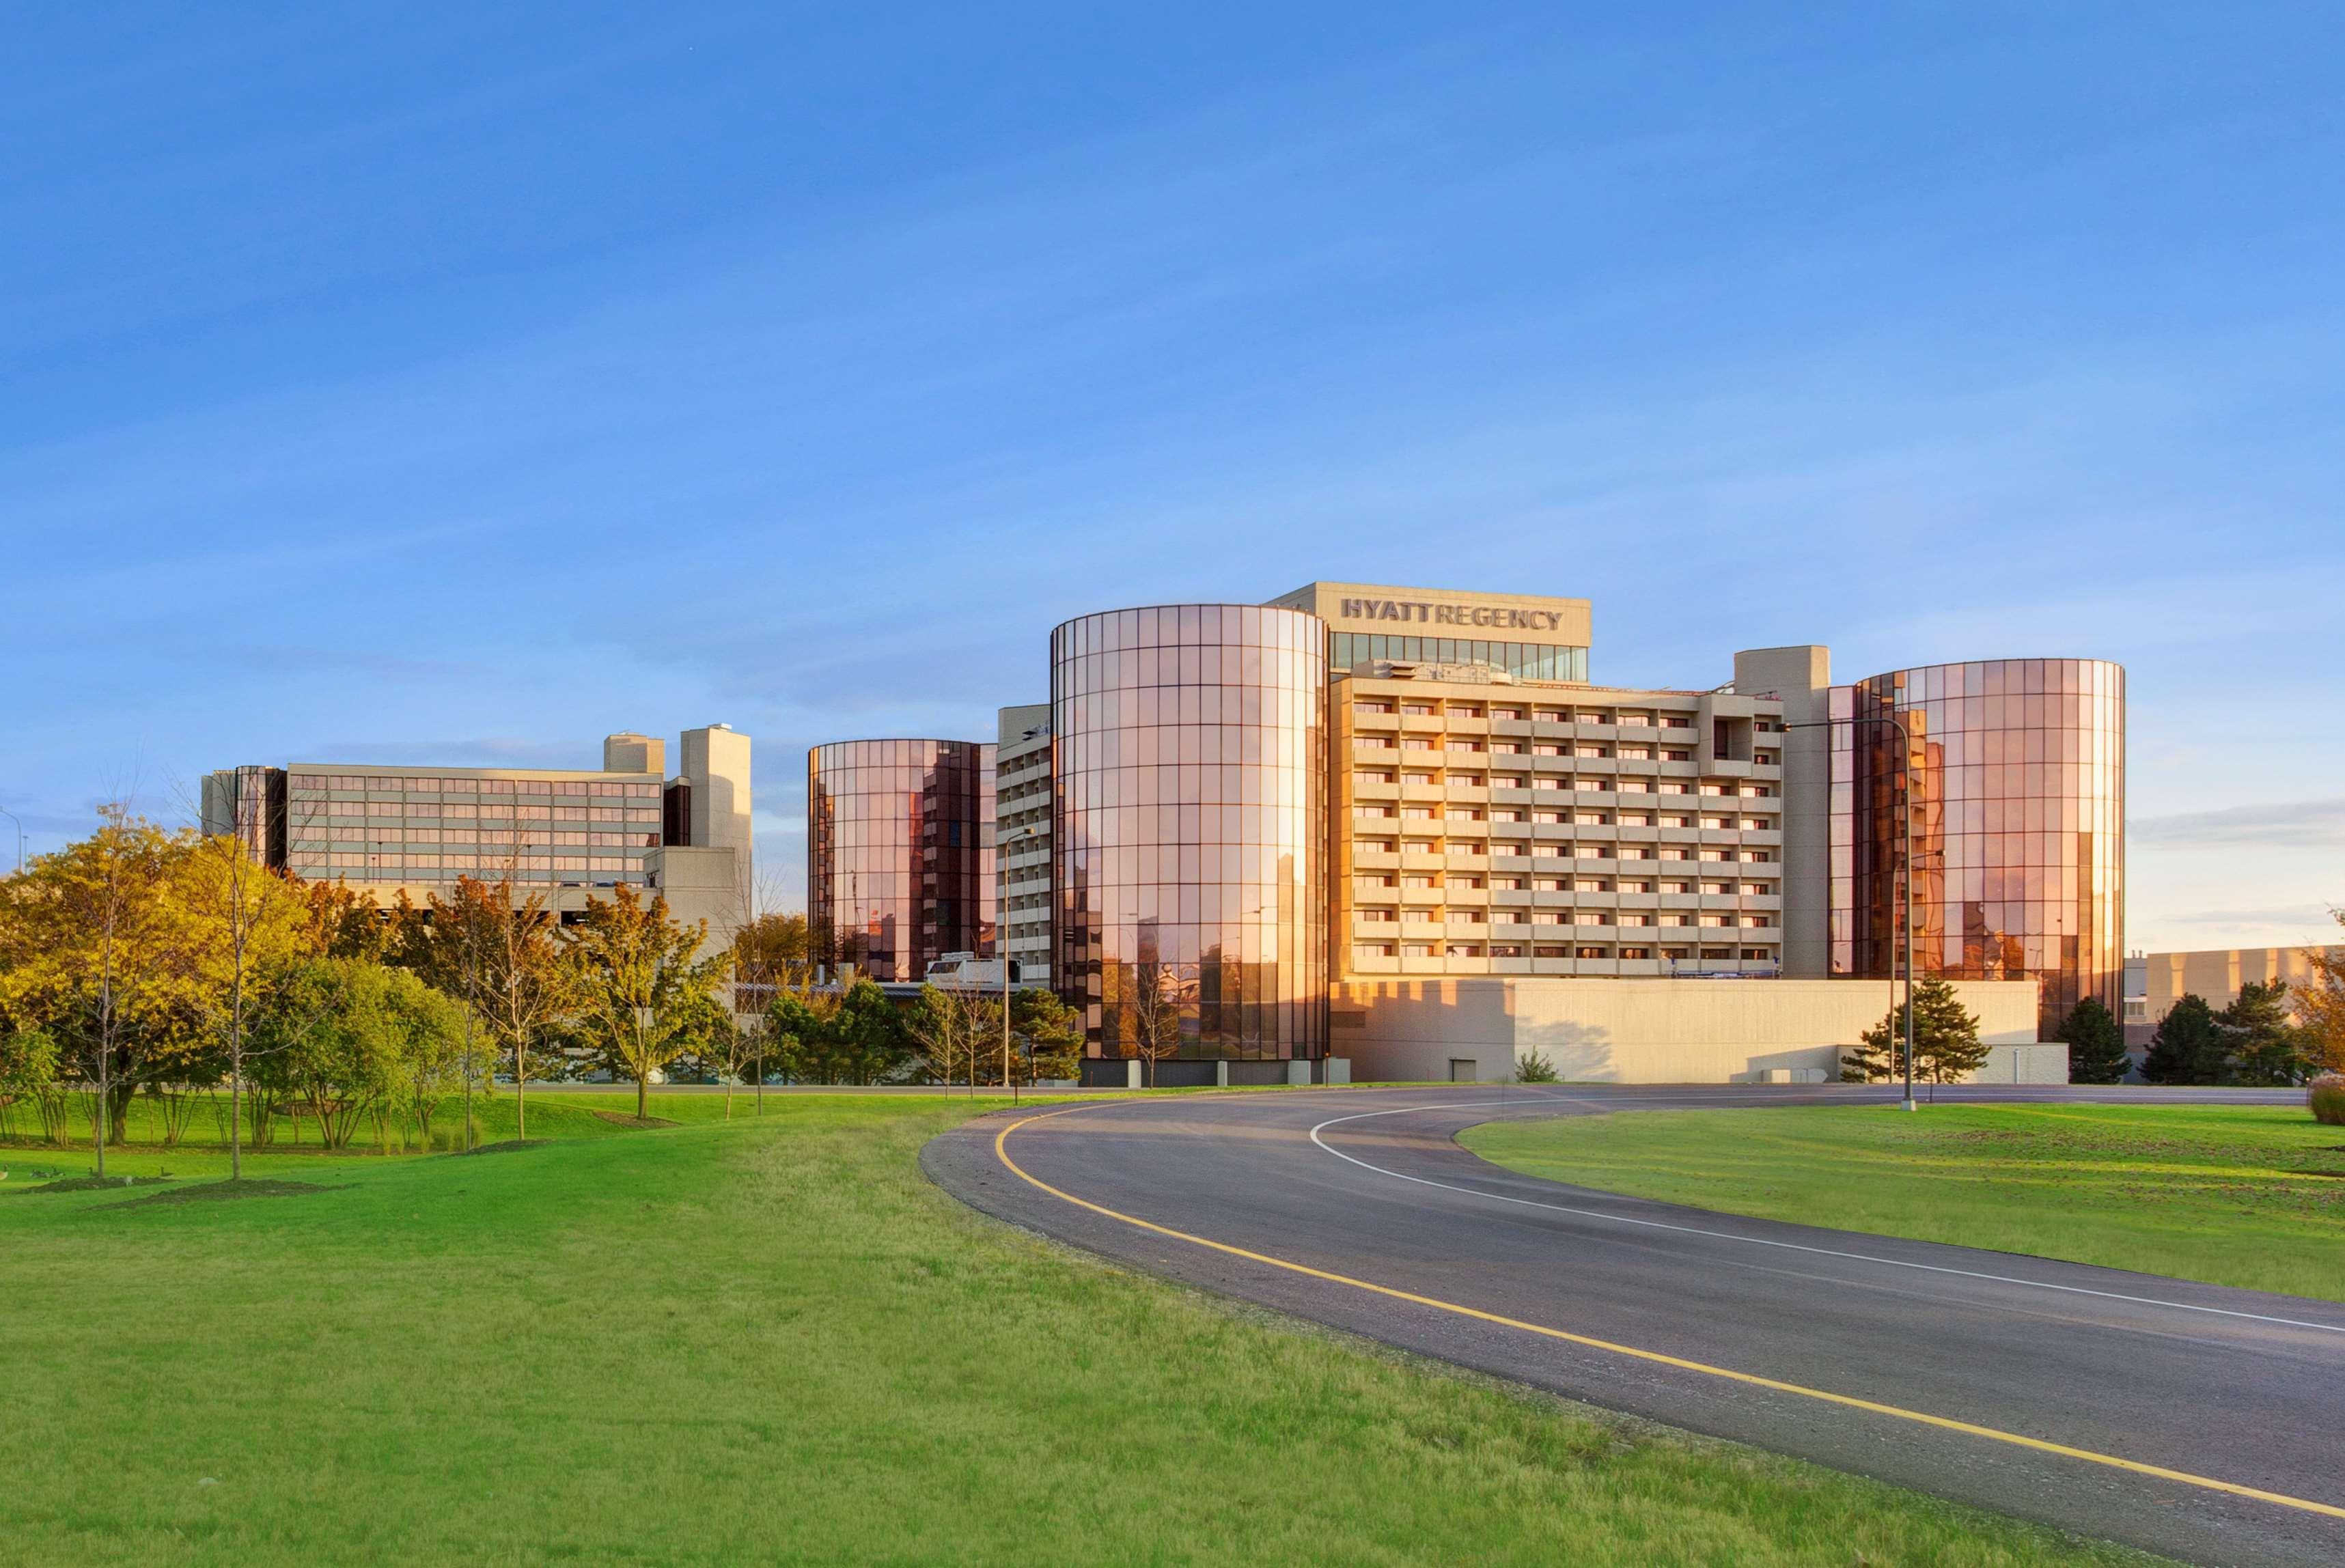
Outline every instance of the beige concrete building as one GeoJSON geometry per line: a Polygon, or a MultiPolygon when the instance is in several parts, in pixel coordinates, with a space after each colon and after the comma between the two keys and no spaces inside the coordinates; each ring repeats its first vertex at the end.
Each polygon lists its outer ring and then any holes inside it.
{"type": "MultiPolygon", "coordinates": [[[[1491,978],[1354,981],[1337,986],[1331,1008],[1332,1051],[1348,1059],[1355,1081],[1500,1081],[1536,1051],[1567,1080],[1627,1083],[1835,1082],[1844,1051],[1894,1006],[1890,987],[1881,983],[1831,979],[1692,982],[1658,978],[1491,978]]],[[[1958,996],[1980,1019],[1980,1036],[1994,1050],[1974,1081],[2063,1083],[2067,1077],[2066,1047],[2036,1043],[2036,986],[2030,981],[1954,981],[1958,996]]]]}
{"type": "Polygon", "coordinates": [[[1052,740],[1049,703],[1009,706],[999,710],[995,765],[995,865],[999,886],[996,912],[1002,953],[1017,965],[1020,984],[1048,986],[1051,982],[1052,740]]]}
{"type": "Polygon", "coordinates": [[[540,895],[559,917],[572,921],[592,900],[624,885],[665,895],[678,919],[709,921],[712,942],[725,942],[751,912],[750,739],[724,725],[685,732],[681,774],[664,780],[665,743],[628,732],[607,736],[600,770],[462,768],[299,762],[285,767],[245,766],[208,774],[203,786],[203,831],[242,836],[259,859],[309,880],[343,882],[389,905],[403,895],[416,903],[447,893],[460,877],[512,878],[517,895],[540,895]]]}
{"type": "Polygon", "coordinates": [[[2183,995],[2195,994],[2218,1011],[2236,1000],[2245,984],[2285,981],[2292,991],[2320,983],[2309,956],[2316,952],[2345,958],[2345,944],[2309,947],[2259,948],[2154,953],[2144,955],[2147,1004],[2143,1021],[2153,1027],[2183,995]]]}
{"type": "Polygon", "coordinates": [[[1334,957],[1337,980],[1417,975],[1643,976],[1779,973],[1783,936],[1781,703],[1733,694],[1474,681],[1461,670],[1379,663],[1333,683],[1334,957]]]}

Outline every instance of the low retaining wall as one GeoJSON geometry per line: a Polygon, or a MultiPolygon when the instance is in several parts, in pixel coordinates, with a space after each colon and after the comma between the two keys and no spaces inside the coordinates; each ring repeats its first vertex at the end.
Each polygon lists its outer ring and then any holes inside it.
{"type": "MultiPolygon", "coordinates": [[[[1837,1080],[1842,1054],[1893,1007],[1893,986],[1879,980],[1491,978],[1353,982],[1335,987],[1331,1010],[1332,1050],[1350,1058],[1356,1081],[1499,1081],[1535,1050],[1566,1080],[1631,1083],[1822,1082],[1837,1080]]],[[[1980,1017],[1981,1039],[1997,1048],[1978,1081],[2066,1082],[2066,1048],[2036,1043],[2037,988],[2033,981],[1954,981],[1953,986],[1964,1006],[1980,1017]]]]}

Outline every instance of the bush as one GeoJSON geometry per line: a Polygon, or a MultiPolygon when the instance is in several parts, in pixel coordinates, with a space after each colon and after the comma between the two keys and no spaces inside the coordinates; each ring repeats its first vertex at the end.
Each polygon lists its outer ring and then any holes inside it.
{"type": "Polygon", "coordinates": [[[1517,1071],[1517,1081],[1526,1084],[1552,1084],[1559,1081],[1555,1064],[1534,1047],[1519,1060],[1517,1071]]]}
{"type": "Polygon", "coordinates": [[[2325,1124],[2345,1126],[2345,1077],[2333,1073],[2325,1073],[2312,1080],[2308,1088],[2308,1104],[2316,1120],[2325,1124]]]}

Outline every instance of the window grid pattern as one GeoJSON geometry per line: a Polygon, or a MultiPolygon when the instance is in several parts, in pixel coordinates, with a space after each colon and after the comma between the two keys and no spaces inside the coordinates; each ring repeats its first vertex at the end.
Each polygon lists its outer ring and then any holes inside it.
{"type": "Polygon", "coordinates": [[[463,875],[496,880],[509,873],[516,883],[574,886],[643,885],[645,856],[662,843],[661,784],[655,780],[592,775],[520,777],[460,774],[402,774],[298,769],[289,774],[286,867],[305,879],[381,884],[452,884],[463,875]]]}
{"type": "Polygon", "coordinates": [[[1453,664],[1478,663],[1510,673],[1518,679],[1573,683],[1587,682],[1588,651],[1586,647],[1364,633],[1329,632],[1329,669],[1346,673],[1377,662],[1453,664]]]}
{"type": "Polygon", "coordinates": [[[1083,1014],[1090,1056],[1244,1060],[1316,1058],[1326,1053],[1325,627],[1315,615],[1255,605],[1179,605],[1107,612],[1064,622],[1051,633],[1052,699],[1058,754],[1055,812],[1057,986],[1083,1014]]]}
{"type": "Polygon", "coordinates": [[[2093,996],[2117,1013],[2122,1003],[2126,672],[2106,661],[2050,659],[1978,662],[1895,671],[1832,693],[1832,965],[1834,975],[1886,977],[1903,962],[1903,828],[1910,809],[1914,837],[1916,966],[1920,974],[1974,979],[2037,979],[2043,1038],[2080,998],[2093,996]],[[1907,802],[1895,729],[1853,721],[1879,713],[1898,717],[1913,733],[1914,800],[1907,802]]]}
{"type": "Polygon", "coordinates": [[[993,823],[995,745],[930,738],[836,742],[809,750],[807,765],[808,902],[810,935],[820,960],[886,981],[917,981],[947,952],[993,953],[995,936],[993,823]]]}

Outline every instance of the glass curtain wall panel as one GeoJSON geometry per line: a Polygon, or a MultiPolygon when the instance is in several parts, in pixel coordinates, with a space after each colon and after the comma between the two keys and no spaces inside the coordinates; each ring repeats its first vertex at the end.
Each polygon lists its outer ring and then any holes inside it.
{"type": "Polygon", "coordinates": [[[919,981],[933,961],[950,952],[992,955],[995,935],[993,845],[994,745],[960,740],[889,739],[841,742],[816,747],[807,754],[808,905],[811,935],[819,960],[885,981],[919,981]]]}
{"type": "Polygon", "coordinates": [[[1091,1057],[1256,1060],[1316,1058],[1326,1054],[1326,627],[1313,614],[1272,607],[1191,604],[1111,612],[1066,622],[1051,633],[1052,697],[1056,741],[1054,983],[1082,1014],[1091,1057]]]}
{"type": "Polygon", "coordinates": [[[2125,763],[2125,670],[2092,659],[1977,661],[1893,672],[1834,691],[1832,784],[1832,965],[1834,974],[1887,977],[1901,962],[1905,923],[1902,883],[1906,824],[1913,829],[1917,973],[1948,978],[2038,980],[2043,1038],[2081,997],[2095,996],[2117,1014],[2122,983],[2125,763]],[[1912,733],[1914,784],[1908,798],[1897,732],[1879,717],[1897,717],[1912,733]]]}

